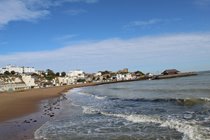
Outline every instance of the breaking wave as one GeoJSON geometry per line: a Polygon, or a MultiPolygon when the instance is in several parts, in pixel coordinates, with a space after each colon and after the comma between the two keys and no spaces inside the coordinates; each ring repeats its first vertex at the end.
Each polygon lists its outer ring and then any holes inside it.
{"type": "Polygon", "coordinates": [[[181,99],[177,99],[169,98],[171,99],[166,98],[154,99],[149,99],[141,98],[133,99],[129,99],[113,98],[108,98],[111,100],[120,100],[126,102],[128,101],[131,102],[129,101],[134,102],[157,102],[161,103],[166,102],[176,103],[178,105],[182,105],[191,106],[201,104],[210,103],[210,99],[208,98],[191,98],[181,99]]]}
{"type": "Polygon", "coordinates": [[[168,116],[169,117],[165,118],[158,116],[141,115],[133,114],[129,115],[121,114],[116,114],[105,112],[100,112],[99,110],[91,108],[92,107],[84,107],[83,109],[83,113],[90,114],[99,114],[112,117],[122,118],[128,121],[135,123],[152,123],[159,124],[159,127],[167,127],[171,129],[174,129],[179,132],[183,134],[183,140],[189,139],[190,140],[204,140],[210,139],[210,128],[202,126],[196,124],[196,121],[192,121],[180,120],[176,118],[168,116]]]}

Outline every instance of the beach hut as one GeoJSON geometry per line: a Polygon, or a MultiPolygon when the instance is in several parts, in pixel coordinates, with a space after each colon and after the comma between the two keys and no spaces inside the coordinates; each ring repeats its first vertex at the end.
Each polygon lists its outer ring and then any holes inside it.
{"type": "Polygon", "coordinates": [[[180,72],[178,70],[174,69],[168,69],[164,71],[160,74],[166,75],[170,75],[177,74],[180,72]]]}

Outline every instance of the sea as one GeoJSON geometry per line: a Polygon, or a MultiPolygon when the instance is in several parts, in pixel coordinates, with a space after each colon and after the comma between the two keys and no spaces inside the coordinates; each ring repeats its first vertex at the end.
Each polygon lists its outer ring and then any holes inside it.
{"type": "Polygon", "coordinates": [[[39,140],[45,139],[48,140],[210,140],[210,71],[205,72],[200,72],[195,76],[158,80],[149,80],[108,84],[90,87],[78,88],[69,91],[66,95],[67,100],[64,101],[63,108],[55,118],[47,122],[34,132],[34,139],[39,140]]]}

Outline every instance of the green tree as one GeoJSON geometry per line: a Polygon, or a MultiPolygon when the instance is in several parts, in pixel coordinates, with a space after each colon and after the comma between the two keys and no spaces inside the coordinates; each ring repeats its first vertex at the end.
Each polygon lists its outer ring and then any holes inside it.
{"type": "Polygon", "coordinates": [[[46,70],[47,74],[47,75],[54,76],[55,76],[55,74],[53,70],[49,69],[46,70]]]}
{"type": "Polygon", "coordinates": [[[10,72],[9,71],[5,71],[4,74],[5,75],[10,75],[10,72]]]}
{"type": "Polygon", "coordinates": [[[85,82],[85,79],[78,79],[77,82],[85,82]]]}
{"type": "Polygon", "coordinates": [[[16,72],[15,71],[11,71],[11,74],[14,75],[15,75],[16,72]]]}
{"type": "Polygon", "coordinates": [[[36,73],[32,73],[31,76],[36,77],[40,76],[36,73]]]}
{"type": "Polygon", "coordinates": [[[59,77],[60,75],[59,71],[58,73],[57,71],[56,76],[59,77]]]}
{"type": "Polygon", "coordinates": [[[66,72],[62,72],[61,75],[63,77],[67,76],[66,75],[66,72]]]}
{"type": "Polygon", "coordinates": [[[146,75],[144,73],[140,71],[136,71],[135,73],[134,71],[135,75],[141,76],[142,75],[146,75]]]}
{"type": "Polygon", "coordinates": [[[49,81],[50,81],[55,78],[56,74],[52,71],[54,70],[47,69],[46,71],[47,75],[45,75],[45,78],[49,81]]]}

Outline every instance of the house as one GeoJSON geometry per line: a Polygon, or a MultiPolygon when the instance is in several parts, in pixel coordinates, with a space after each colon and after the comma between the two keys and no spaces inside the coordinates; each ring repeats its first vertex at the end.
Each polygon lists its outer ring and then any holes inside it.
{"type": "Polygon", "coordinates": [[[79,70],[74,70],[76,71],[69,71],[67,74],[67,76],[75,79],[84,79],[85,77],[85,73],[83,71],[79,70]]]}
{"type": "Polygon", "coordinates": [[[23,71],[23,73],[37,73],[34,67],[22,67],[23,71]]]}
{"type": "Polygon", "coordinates": [[[96,82],[103,82],[107,81],[107,82],[111,80],[111,76],[112,72],[110,71],[106,71],[108,70],[104,71],[100,71],[94,74],[93,75],[93,79],[92,80],[96,82]]]}
{"type": "Polygon", "coordinates": [[[103,74],[100,76],[100,81],[106,82],[110,81],[112,76],[112,72],[110,71],[106,71],[108,70],[100,72],[103,74]]]}
{"type": "Polygon", "coordinates": [[[132,77],[139,78],[140,78],[144,76],[145,74],[143,72],[139,71],[135,71],[132,75],[134,76],[132,77]]]}
{"type": "Polygon", "coordinates": [[[94,77],[95,74],[85,74],[85,78],[86,82],[91,83],[93,81],[94,77]]]}
{"type": "Polygon", "coordinates": [[[148,73],[147,72],[146,77],[151,78],[154,76],[152,73],[148,73]]]}
{"type": "Polygon", "coordinates": [[[180,72],[178,70],[174,69],[168,69],[164,71],[160,74],[166,75],[170,75],[177,74],[180,72]]]}
{"type": "Polygon", "coordinates": [[[0,80],[0,92],[3,92],[4,90],[4,82],[0,80]]]}
{"type": "Polygon", "coordinates": [[[102,72],[98,72],[94,74],[94,77],[97,77],[102,75],[102,72]]]}
{"type": "Polygon", "coordinates": [[[76,79],[75,79],[71,77],[58,77],[56,81],[56,83],[57,81],[59,85],[70,85],[76,83],[76,79]]]}
{"type": "Polygon", "coordinates": [[[124,68],[124,69],[118,71],[117,73],[119,74],[123,74],[128,73],[128,68],[124,68]]]}
{"type": "Polygon", "coordinates": [[[31,87],[29,88],[34,87],[36,86],[35,81],[34,77],[33,79],[31,75],[27,75],[23,74],[22,77],[23,82],[27,85],[25,86],[31,87]]]}
{"type": "Polygon", "coordinates": [[[133,79],[132,74],[128,73],[126,74],[117,74],[116,77],[117,81],[128,80],[129,80],[133,79]]]}
{"type": "Polygon", "coordinates": [[[3,74],[7,71],[10,72],[14,71],[14,72],[22,74],[25,73],[35,73],[36,72],[34,68],[32,67],[24,67],[9,65],[5,66],[5,67],[0,69],[0,73],[3,74]]]}
{"type": "Polygon", "coordinates": [[[24,84],[26,83],[8,83],[10,84],[2,83],[4,84],[1,83],[0,87],[0,91],[3,92],[7,92],[18,91],[30,89],[24,84]]]}

